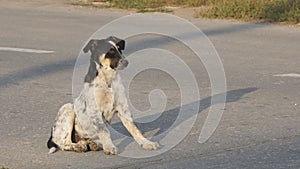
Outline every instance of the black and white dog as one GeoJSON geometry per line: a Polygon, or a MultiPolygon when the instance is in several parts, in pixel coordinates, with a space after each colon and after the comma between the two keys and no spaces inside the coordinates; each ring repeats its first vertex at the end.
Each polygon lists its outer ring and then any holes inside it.
{"type": "Polygon", "coordinates": [[[93,151],[99,150],[101,145],[105,154],[117,154],[117,148],[113,143],[106,125],[108,125],[115,114],[120,118],[123,124],[139,145],[143,148],[149,150],[155,150],[159,148],[159,144],[155,142],[152,142],[145,138],[136,126],[133,121],[131,114],[128,109],[127,101],[124,90],[118,71],[125,68],[128,64],[128,62],[122,54],[122,51],[125,47],[125,41],[112,36],[106,39],[96,40],[90,40],[83,50],[86,53],[90,51],[91,55],[89,69],[84,80],[84,86],[79,97],[75,100],[73,104],[69,103],[62,106],[58,112],[52,131],[51,136],[47,144],[50,151],[49,153],[53,153],[59,149],[66,151],[84,152],[89,149],[93,151]]]}

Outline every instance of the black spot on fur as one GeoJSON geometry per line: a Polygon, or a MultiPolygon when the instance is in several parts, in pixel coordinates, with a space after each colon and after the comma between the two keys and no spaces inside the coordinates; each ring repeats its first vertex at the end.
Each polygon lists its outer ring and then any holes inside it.
{"type": "Polygon", "coordinates": [[[53,147],[58,148],[58,147],[52,140],[53,136],[52,135],[52,129],[51,131],[51,135],[47,143],[48,150],[49,149],[51,149],[53,147]]]}

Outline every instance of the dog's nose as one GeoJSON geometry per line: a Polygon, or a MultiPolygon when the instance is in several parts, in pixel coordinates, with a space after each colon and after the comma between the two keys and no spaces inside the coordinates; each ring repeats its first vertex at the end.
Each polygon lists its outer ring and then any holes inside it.
{"type": "Polygon", "coordinates": [[[123,61],[122,59],[122,64],[124,68],[128,66],[129,62],[125,59],[123,61]]]}

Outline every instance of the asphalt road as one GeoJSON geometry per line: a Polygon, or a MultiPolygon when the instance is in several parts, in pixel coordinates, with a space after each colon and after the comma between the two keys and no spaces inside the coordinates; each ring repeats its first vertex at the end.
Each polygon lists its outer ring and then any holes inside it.
{"type": "MultiPolygon", "coordinates": [[[[0,113],[0,167],[7,167],[12,169],[59,168],[193,168],[300,168],[300,56],[299,52],[300,32],[299,27],[283,25],[242,23],[228,21],[187,18],[207,35],[212,42],[219,54],[225,69],[228,90],[225,110],[220,123],[217,129],[207,142],[201,144],[197,142],[200,132],[210,106],[210,81],[203,65],[185,52],[180,53],[182,57],[193,71],[198,83],[201,96],[199,100],[201,104],[199,114],[191,131],[183,141],[171,150],[158,156],[149,158],[135,159],[118,156],[107,156],[101,152],[90,152],[82,154],[61,151],[48,156],[48,150],[45,145],[50,133],[50,128],[54,120],[57,111],[62,104],[72,101],[72,77],[74,65],[81,48],[90,36],[102,26],[119,17],[132,13],[127,11],[107,9],[95,9],[75,7],[55,1],[55,3],[44,2],[24,3],[9,1],[1,1],[0,6],[0,97],[1,106],[0,113]],[[49,53],[39,53],[19,51],[8,51],[7,47],[53,51],[49,53]],[[295,74],[289,77],[277,76],[283,74],[295,74]]],[[[166,106],[167,110],[179,106],[178,89],[173,80],[166,74],[152,70],[139,74],[132,85],[130,99],[139,110],[147,110],[149,106],[148,93],[157,86],[164,90],[170,100],[166,106]]],[[[176,52],[176,45],[169,44],[165,47],[176,52]]],[[[130,41],[140,41],[144,38],[138,37],[130,41]]],[[[160,44],[151,40],[149,45],[160,44]]]]}

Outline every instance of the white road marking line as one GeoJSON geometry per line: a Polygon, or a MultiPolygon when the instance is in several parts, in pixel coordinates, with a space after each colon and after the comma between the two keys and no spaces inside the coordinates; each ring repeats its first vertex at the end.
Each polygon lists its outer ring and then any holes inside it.
{"type": "Polygon", "coordinates": [[[11,51],[20,52],[31,53],[46,54],[54,53],[54,51],[43,50],[31,49],[21,48],[5,47],[0,47],[0,51],[11,51]]]}
{"type": "Polygon", "coordinates": [[[300,74],[292,73],[288,73],[290,74],[277,74],[273,76],[282,77],[296,77],[300,78],[300,74]]]}

